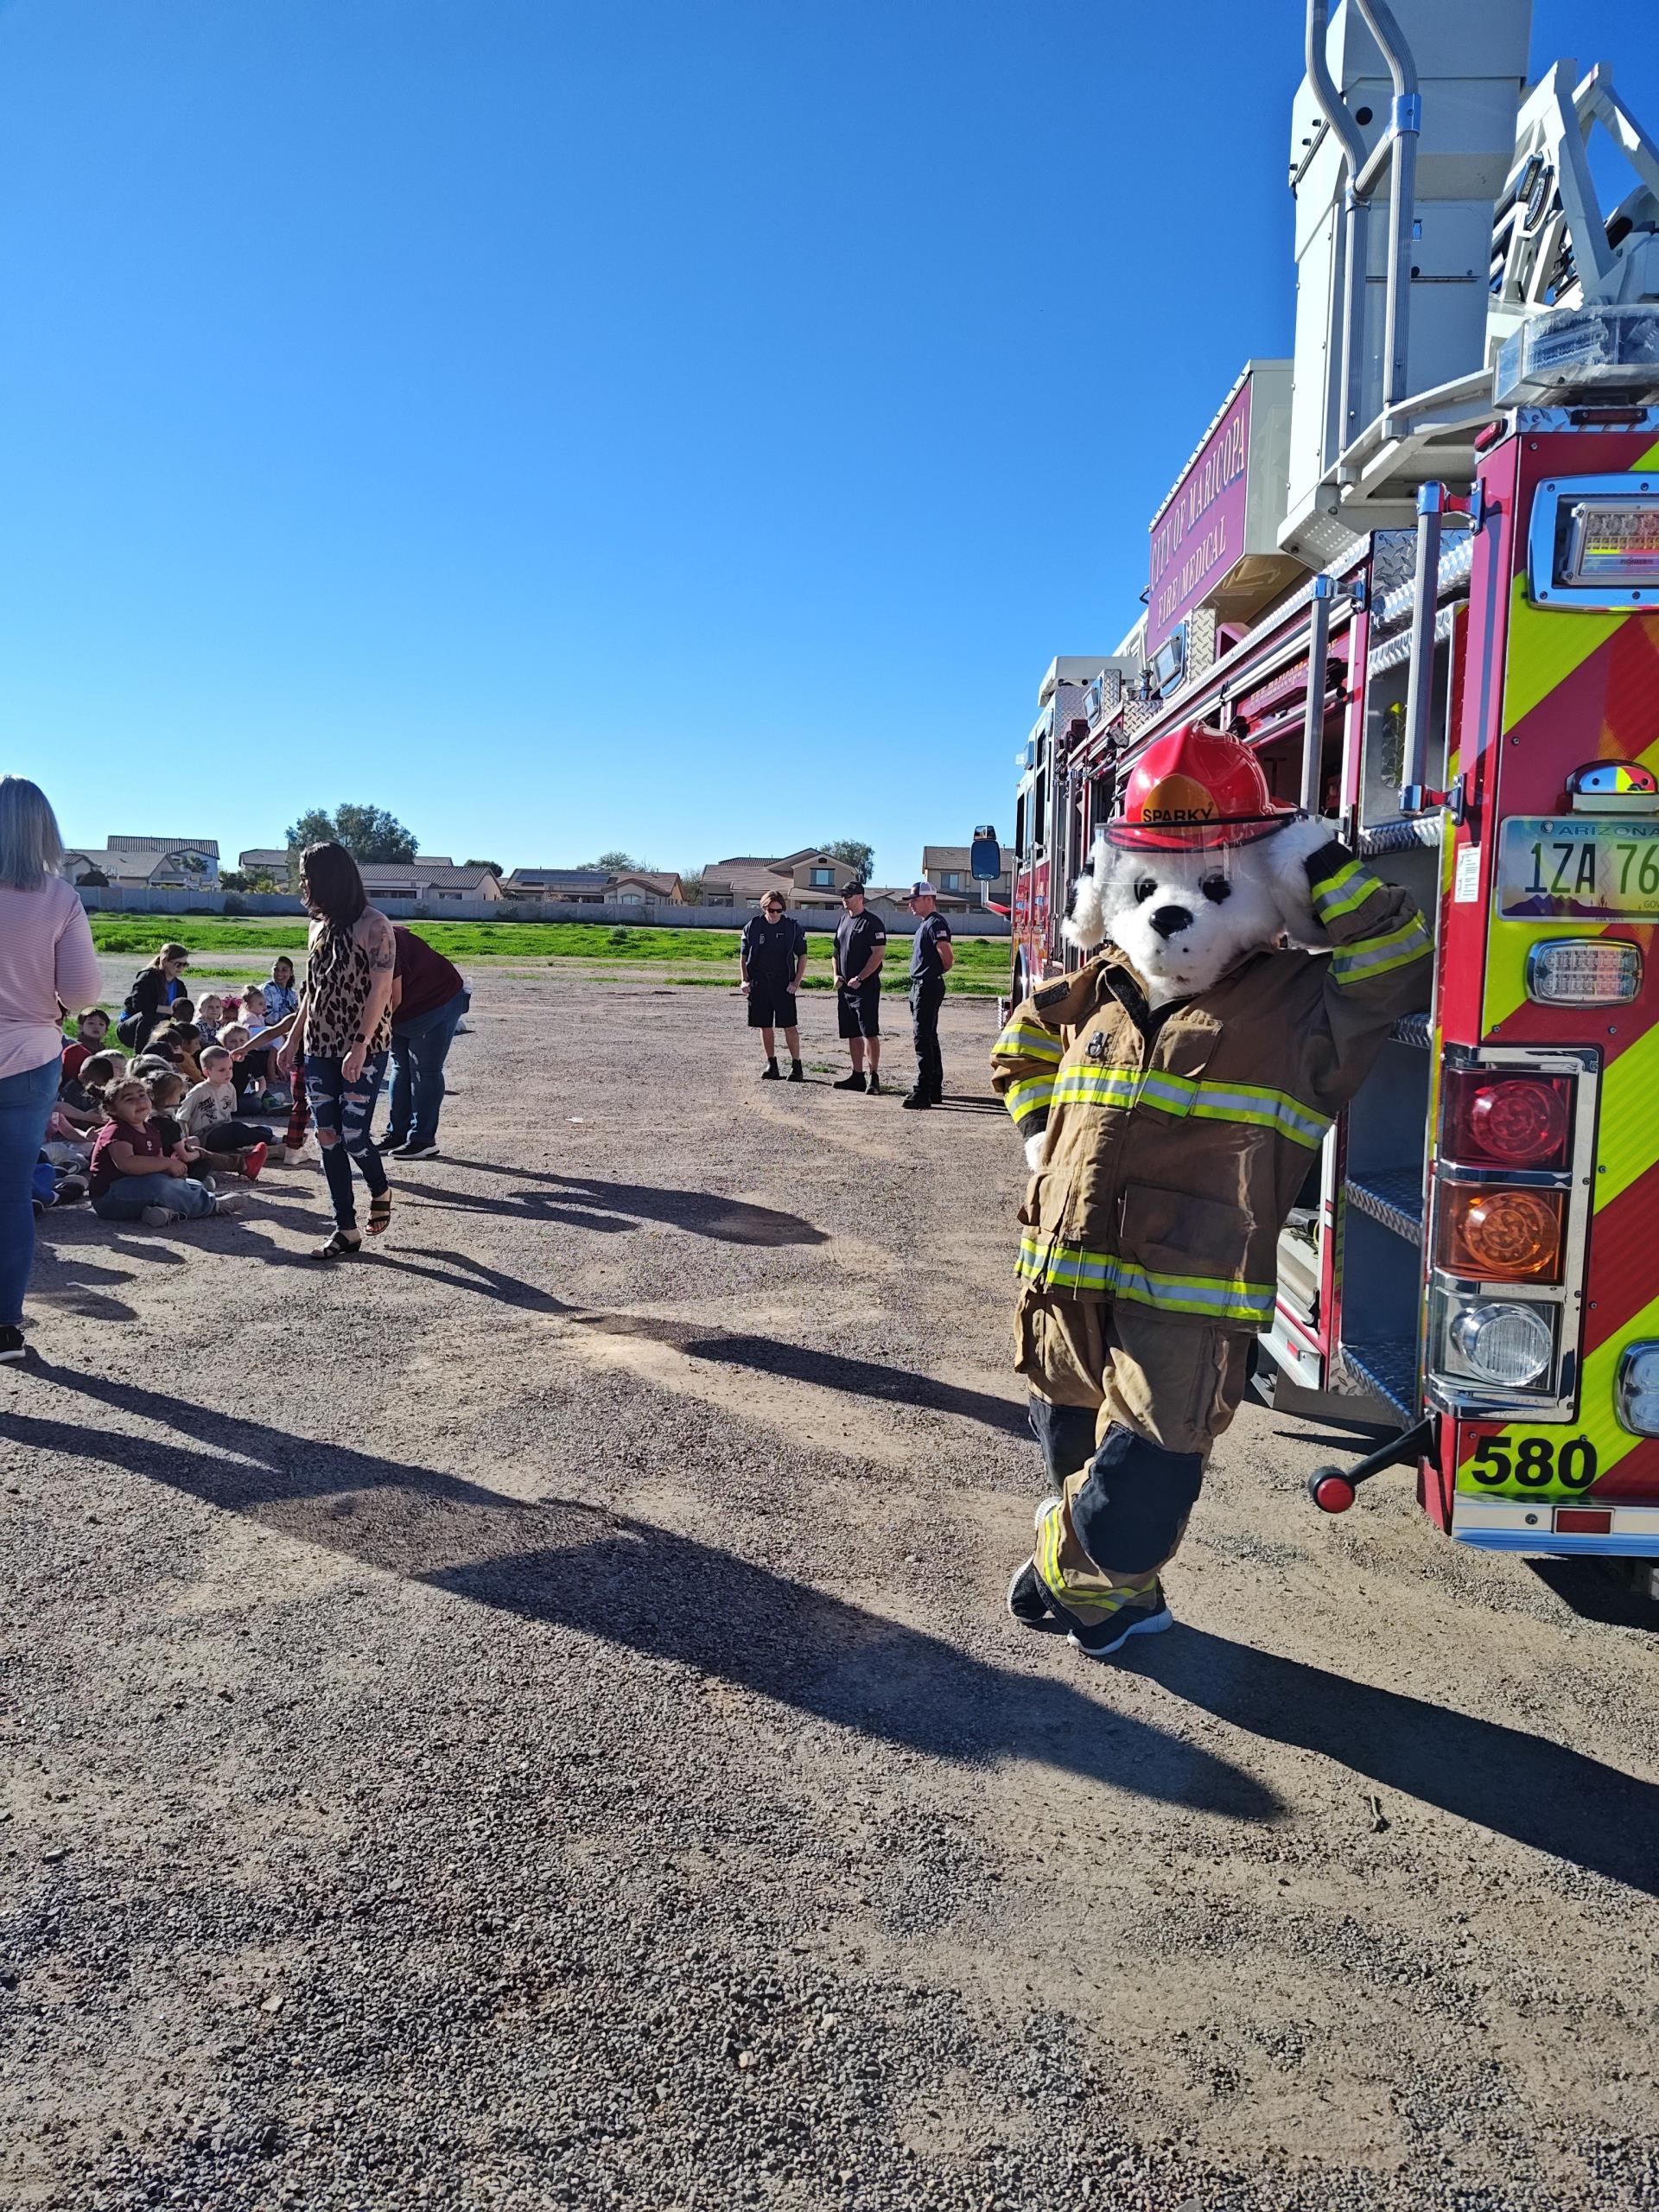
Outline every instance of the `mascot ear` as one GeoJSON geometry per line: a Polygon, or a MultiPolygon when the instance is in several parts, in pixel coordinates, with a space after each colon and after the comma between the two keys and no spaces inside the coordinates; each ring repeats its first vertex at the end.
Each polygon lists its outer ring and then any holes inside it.
{"type": "Polygon", "coordinates": [[[1314,817],[1299,818],[1264,840],[1255,849],[1260,853],[1270,893],[1292,940],[1306,950],[1328,949],[1331,940],[1314,914],[1306,863],[1314,855],[1338,839],[1337,823],[1314,817]]]}
{"type": "Polygon", "coordinates": [[[1112,852],[1103,836],[1097,836],[1092,849],[1089,868],[1075,883],[1069,912],[1062,924],[1062,933],[1068,941],[1084,951],[1091,951],[1103,943],[1108,933],[1105,915],[1105,895],[1112,868],[1112,852]]]}

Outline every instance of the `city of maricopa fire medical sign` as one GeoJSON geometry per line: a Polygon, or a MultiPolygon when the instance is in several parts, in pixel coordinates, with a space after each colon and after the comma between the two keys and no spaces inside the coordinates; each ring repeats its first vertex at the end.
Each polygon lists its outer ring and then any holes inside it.
{"type": "Polygon", "coordinates": [[[1230,617],[1245,618],[1280,586],[1287,565],[1277,553],[1276,531],[1283,515],[1290,378],[1289,362],[1255,361],[1248,364],[1191,462],[1153,519],[1149,535],[1149,581],[1146,651],[1148,659],[1197,606],[1211,603],[1230,617]]]}

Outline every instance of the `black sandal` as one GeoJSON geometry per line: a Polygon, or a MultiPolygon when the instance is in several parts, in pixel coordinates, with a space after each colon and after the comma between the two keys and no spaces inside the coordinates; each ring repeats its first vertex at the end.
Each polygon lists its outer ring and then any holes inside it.
{"type": "Polygon", "coordinates": [[[320,1261],[332,1261],[359,1255],[363,1247],[360,1236],[354,1242],[346,1233],[336,1229],[323,1245],[315,1250],[312,1256],[320,1261]]]}
{"type": "Polygon", "coordinates": [[[392,1207],[392,1196],[390,1189],[371,1196],[367,1233],[372,1237],[384,1233],[389,1225],[392,1207]]]}

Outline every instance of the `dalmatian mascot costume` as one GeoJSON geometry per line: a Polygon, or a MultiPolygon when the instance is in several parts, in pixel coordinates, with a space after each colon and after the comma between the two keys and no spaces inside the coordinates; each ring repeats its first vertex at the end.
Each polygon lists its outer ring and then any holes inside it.
{"type": "Polygon", "coordinates": [[[1085,1653],[1103,1656],[1172,1624],[1160,1580],[1197,1500],[1210,1447],[1234,1415],[1247,1382],[1251,1342],[1274,1315],[1277,1237],[1334,1116],[1360,1087],[1395,1020],[1428,1003],[1431,940],[1408,894],[1371,876],[1336,839],[1331,824],[1274,805],[1260,762],[1246,746],[1223,732],[1192,725],[1151,744],[1128,779],[1124,810],[1097,840],[1065,933],[1093,958],[1039,989],[1015,1010],[993,1050],[994,1080],[1024,1140],[1032,1177],[1021,1214],[1015,1363],[1031,1391],[1031,1418],[1054,1493],[1038,1507],[1036,1550],[1009,1586],[1008,1611],[1027,1626],[1059,1625],[1085,1653]]]}

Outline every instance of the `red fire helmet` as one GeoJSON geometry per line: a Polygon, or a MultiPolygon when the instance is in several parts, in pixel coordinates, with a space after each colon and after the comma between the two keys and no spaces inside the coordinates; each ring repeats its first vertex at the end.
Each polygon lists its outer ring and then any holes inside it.
{"type": "Polygon", "coordinates": [[[1297,809],[1274,805],[1262,766],[1252,751],[1236,738],[1196,723],[1182,727],[1150,744],[1129,773],[1122,813],[1103,826],[1106,838],[1120,847],[1169,850],[1189,850],[1241,844],[1265,836],[1295,817],[1297,809]]]}

